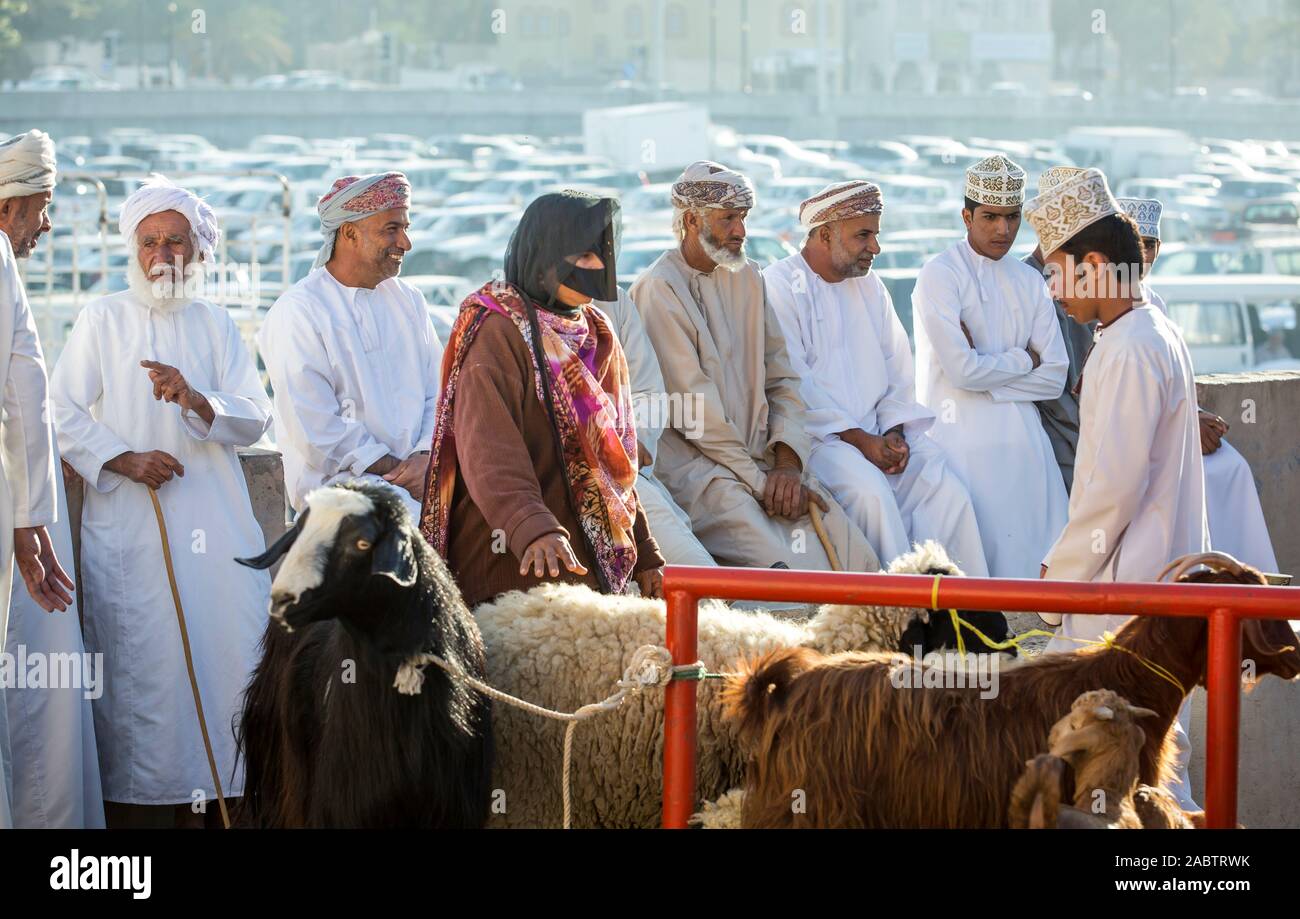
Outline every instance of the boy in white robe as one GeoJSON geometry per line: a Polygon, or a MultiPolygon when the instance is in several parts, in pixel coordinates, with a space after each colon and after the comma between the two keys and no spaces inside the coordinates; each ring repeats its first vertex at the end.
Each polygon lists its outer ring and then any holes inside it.
{"type": "Polygon", "coordinates": [[[947,469],[944,451],[926,435],[935,415],[915,401],[912,359],[908,340],[885,286],[870,269],[878,244],[884,202],[878,186],[861,180],[834,184],[804,202],[799,215],[808,235],[802,251],[763,270],[769,303],[782,325],[792,366],[801,379],[800,391],[808,408],[806,427],[814,441],[809,467],[864,533],[881,559],[888,561],[908,551],[913,543],[935,538],[968,576],[987,576],[988,571],[971,500],[961,482],[947,469]]]}
{"type": "Polygon", "coordinates": [[[258,347],[269,374],[276,407],[275,440],[283,456],[287,495],[293,508],[302,509],[306,495],[319,486],[350,478],[369,477],[393,485],[418,521],[435,422],[442,354],[422,293],[396,276],[411,244],[407,234],[410,185],[400,172],[338,179],[317,205],[325,241],[312,272],[276,299],[257,335],[258,347]]]}
{"type": "Polygon", "coordinates": [[[237,449],[257,442],[271,425],[270,404],[229,311],[197,296],[219,235],[214,213],[199,197],[157,176],[124,201],[118,226],[129,247],[127,290],[89,302],[78,316],[53,375],[51,390],[58,441],[64,458],[86,482],[81,524],[81,569],[87,651],[104,654],[103,694],[93,704],[108,826],[193,826],[217,821],[216,791],[199,726],[150,490],[155,490],[166,522],[177,584],[193,656],[194,673],[223,793],[238,798],[244,785],[231,728],[255,662],[269,607],[269,574],[239,566],[233,559],[264,550],[265,538],[255,518],[237,449]]]}
{"type": "Polygon", "coordinates": [[[937,416],[929,435],[945,450],[949,465],[968,490],[974,508],[990,575],[997,577],[1034,577],[1044,553],[1065,523],[1067,495],[1051,444],[1042,428],[1035,401],[1055,398],[1063,390],[1068,360],[1054,309],[1040,275],[1015,258],[1006,258],[1019,230],[1024,196],[1024,171],[1001,155],[977,163],[967,171],[964,219],[968,236],[926,263],[919,274],[913,296],[918,400],[937,416]]]}
{"type": "MultiPolygon", "coordinates": [[[[1209,549],[1196,397],[1190,356],[1181,336],[1168,318],[1145,300],[1141,286],[1142,249],[1137,227],[1115,201],[1100,171],[1089,168],[1029,202],[1025,214],[1038,235],[1053,296],[1062,302],[1074,322],[1099,322],[1096,343],[1082,371],[1080,394],[1080,429],[1068,523],[1044,559],[1042,577],[1055,580],[1153,582],[1171,559],[1209,549]]],[[[1129,617],[1092,615],[1043,616],[1046,620],[1062,619],[1059,632],[1047,650],[1076,650],[1081,644],[1070,639],[1095,640],[1123,625],[1129,617]]],[[[1174,790],[1185,807],[1194,808],[1184,770],[1190,751],[1181,717],[1179,742],[1183,779],[1174,790]]]]}

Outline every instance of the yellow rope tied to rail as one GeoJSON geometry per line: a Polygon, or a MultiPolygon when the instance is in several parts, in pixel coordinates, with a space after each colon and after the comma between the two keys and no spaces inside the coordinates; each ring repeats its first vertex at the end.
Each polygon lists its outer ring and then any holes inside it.
{"type": "MultiPolygon", "coordinates": [[[[1118,650],[1134,657],[1145,667],[1172,684],[1186,697],[1187,691],[1180,681],[1166,668],[1115,642],[1115,635],[1109,631],[1104,632],[1101,640],[1088,639],[1066,636],[1040,629],[1032,629],[1001,642],[994,642],[973,625],[962,618],[954,608],[948,608],[957,638],[959,655],[965,656],[965,645],[962,635],[962,628],[970,629],[989,649],[1001,651],[1015,648],[1018,652],[1020,643],[1029,638],[1041,636],[1051,638],[1058,637],[1073,642],[1118,650]]],[[[931,610],[938,611],[939,582],[944,575],[936,574],[933,581],[931,610]]]]}

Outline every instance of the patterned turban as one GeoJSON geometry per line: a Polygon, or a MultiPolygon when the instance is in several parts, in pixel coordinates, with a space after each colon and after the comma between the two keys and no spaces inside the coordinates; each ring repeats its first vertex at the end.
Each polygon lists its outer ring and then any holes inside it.
{"type": "Polygon", "coordinates": [[[883,213],[883,199],[881,189],[875,184],[862,179],[831,184],[815,195],[802,202],[799,213],[800,223],[805,229],[809,230],[827,223],[870,215],[878,215],[883,213]]]}
{"type": "Polygon", "coordinates": [[[1063,182],[1050,191],[1040,194],[1026,204],[1024,214],[1038,236],[1042,253],[1046,258],[1080,232],[1099,220],[1121,212],[1121,208],[1111,193],[1103,173],[1095,168],[1084,170],[1081,174],[1063,182]]]}
{"type": "Polygon", "coordinates": [[[755,190],[748,178],[717,163],[709,161],[699,161],[687,167],[672,186],[671,193],[673,204],[678,208],[710,207],[724,209],[748,209],[753,207],[756,201],[755,190]]]}
{"type": "Polygon", "coordinates": [[[1160,221],[1163,207],[1161,202],[1157,199],[1135,198],[1116,198],[1119,205],[1137,223],[1141,238],[1149,238],[1160,239],[1160,221]]]}
{"type": "Polygon", "coordinates": [[[338,230],[344,223],[359,221],[382,211],[409,206],[410,184],[401,172],[388,172],[359,177],[349,176],[338,179],[331,188],[319,201],[317,207],[321,222],[321,231],[324,241],[312,268],[320,267],[328,262],[332,254],[338,230]]]}
{"type": "Polygon", "coordinates": [[[967,169],[965,176],[965,196],[980,204],[999,207],[1012,207],[1022,205],[1025,199],[1025,170],[1000,153],[980,161],[967,169]]]}

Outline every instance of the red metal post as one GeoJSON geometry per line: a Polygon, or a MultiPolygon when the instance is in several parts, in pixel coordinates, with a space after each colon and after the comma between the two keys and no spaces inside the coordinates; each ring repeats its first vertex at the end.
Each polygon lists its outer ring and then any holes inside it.
{"type": "Polygon", "coordinates": [[[1209,636],[1207,666],[1206,789],[1206,824],[1208,828],[1231,829],[1237,826],[1238,757],[1241,665],[1241,624],[1233,610],[1220,608],[1212,611],[1209,617],[1209,636]]]}
{"type": "MultiPolygon", "coordinates": [[[[685,829],[695,808],[696,782],[697,681],[675,680],[665,690],[662,827],[666,829],[685,829]]],[[[675,665],[692,665],[698,660],[697,639],[697,599],[694,594],[681,590],[667,590],[666,595],[667,617],[667,646],[675,665]]]]}

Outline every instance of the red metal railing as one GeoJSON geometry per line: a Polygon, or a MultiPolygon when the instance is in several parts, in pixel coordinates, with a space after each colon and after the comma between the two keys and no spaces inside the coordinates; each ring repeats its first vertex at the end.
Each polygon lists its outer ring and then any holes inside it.
{"type": "MultiPolygon", "coordinates": [[[[1149,583],[1088,583],[1059,581],[949,577],[941,579],[936,607],[1002,611],[1205,617],[1209,622],[1207,671],[1206,782],[1206,822],[1211,829],[1236,827],[1241,664],[1241,620],[1247,618],[1300,619],[1300,587],[1149,583]]],[[[860,574],[782,570],[670,566],[665,569],[664,589],[667,602],[667,645],[675,664],[688,665],[697,661],[697,606],[700,599],[857,603],[931,609],[934,577],[919,575],[860,574]]],[[[672,681],[665,692],[665,718],[663,827],[684,829],[696,806],[696,681],[672,681]]],[[[705,661],[708,666],[722,666],[725,662],[705,661]]]]}

